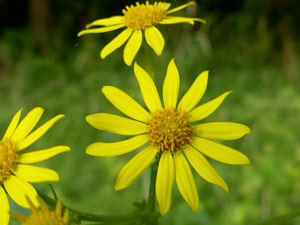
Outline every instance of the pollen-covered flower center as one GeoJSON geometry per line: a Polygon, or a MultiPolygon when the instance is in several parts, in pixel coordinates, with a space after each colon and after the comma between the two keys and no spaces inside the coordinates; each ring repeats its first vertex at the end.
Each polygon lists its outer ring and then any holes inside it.
{"type": "Polygon", "coordinates": [[[8,178],[9,178],[15,168],[16,167],[19,156],[17,152],[15,144],[8,139],[2,139],[4,140],[0,140],[0,185],[8,178]]]}
{"type": "Polygon", "coordinates": [[[148,133],[147,133],[151,143],[161,151],[169,151],[174,152],[185,146],[187,144],[191,142],[191,138],[193,133],[193,129],[188,121],[187,117],[187,113],[182,112],[178,112],[173,109],[163,109],[151,114],[148,123],[148,133]]]}
{"type": "Polygon", "coordinates": [[[126,26],[134,30],[140,30],[157,24],[165,18],[167,9],[168,8],[168,4],[160,2],[155,2],[154,4],[150,4],[147,0],[145,4],[141,4],[137,2],[136,6],[132,5],[130,7],[126,5],[126,9],[123,9],[122,13],[123,11],[126,26]]]}
{"type": "Polygon", "coordinates": [[[26,220],[27,221],[22,222],[22,225],[67,225],[68,223],[63,217],[62,215],[57,213],[54,211],[45,210],[41,210],[37,211],[37,210],[31,214],[26,220]]]}

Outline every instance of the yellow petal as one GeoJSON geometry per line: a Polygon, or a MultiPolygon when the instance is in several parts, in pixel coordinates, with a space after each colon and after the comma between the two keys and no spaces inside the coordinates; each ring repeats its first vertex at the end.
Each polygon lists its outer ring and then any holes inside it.
{"type": "Polygon", "coordinates": [[[181,194],[185,200],[195,213],[196,210],[197,211],[199,204],[198,192],[197,191],[195,181],[189,165],[182,153],[178,151],[174,153],[175,172],[176,176],[176,182],[179,190],[181,194]]]}
{"type": "Polygon", "coordinates": [[[8,225],[9,221],[9,203],[5,192],[1,186],[0,187],[0,217],[1,225],[8,225]]]}
{"type": "Polygon", "coordinates": [[[117,88],[110,86],[103,86],[102,91],[108,100],[118,109],[125,114],[132,118],[140,121],[145,122],[147,121],[148,113],[143,107],[132,98],[124,92],[117,88]]]}
{"type": "Polygon", "coordinates": [[[158,23],[167,25],[170,24],[186,23],[192,24],[190,25],[194,25],[194,20],[190,18],[182,17],[168,17],[170,16],[166,17],[161,21],[158,23]]]}
{"type": "Polygon", "coordinates": [[[45,168],[37,167],[36,166],[19,164],[14,172],[15,175],[25,180],[26,181],[34,183],[49,181],[59,181],[59,177],[55,170],[45,168]]]}
{"type": "Polygon", "coordinates": [[[155,52],[156,54],[160,56],[162,53],[165,43],[164,37],[163,37],[161,33],[155,26],[152,26],[145,29],[145,37],[148,44],[155,52]]]}
{"type": "Polygon", "coordinates": [[[80,32],[79,32],[77,36],[79,37],[85,34],[98,33],[103,33],[119,29],[126,26],[124,25],[126,24],[119,24],[117,25],[105,27],[96,28],[84,30],[80,32]]]}
{"type": "Polygon", "coordinates": [[[206,21],[204,19],[196,18],[180,17],[174,17],[168,16],[163,19],[163,20],[158,23],[163,24],[173,24],[184,23],[188,23],[192,25],[194,25],[194,23],[195,21],[200,22],[204,24],[206,24],[206,21]]]}
{"type": "Polygon", "coordinates": [[[18,150],[20,150],[24,149],[29,146],[37,140],[42,136],[60,119],[65,117],[65,115],[61,114],[60,114],[50,120],[38,128],[33,132],[29,135],[22,141],[18,144],[18,150]]]}
{"type": "Polygon", "coordinates": [[[189,114],[189,121],[192,122],[204,119],[205,118],[212,114],[222,103],[224,100],[232,91],[230,91],[225,93],[224,93],[216,98],[206,103],[199,106],[192,110],[189,114]]]}
{"type": "Polygon", "coordinates": [[[161,156],[158,168],[156,182],[156,195],[160,209],[160,212],[163,216],[163,214],[167,213],[171,205],[172,194],[172,190],[174,182],[174,163],[172,155],[170,152],[166,151],[167,152],[163,152],[162,156],[161,156]]]}
{"type": "Polygon", "coordinates": [[[24,109],[22,107],[14,116],[11,121],[4,135],[3,139],[5,138],[9,139],[13,134],[17,126],[18,125],[22,110],[24,109]]]}
{"type": "Polygon", "coordinates": [[[170,14],[181,10],[187,7],[192,5],[196,5],[197,4],[193,1],[191,1],[186,4],[179,6],[168,11],[167,10],[167,14],[170,14]]]}
{"type": "Polygon", "coordinates": [[[147,169],[151,163],[157,153],[157,151],[154,147],[150,146],[140,152],[136,155],[124,166],[120,172],[115,185],[115,190],[119,190],[124,189],[131,185],[143,172],[143,171],[147,169]]]}
{"type": "Polygon", "coordinates": [[[7,192],[12,199],[18,204],[23,207],[28,208],[29,208],[29,205],[27,200],[26,199],[26,195],[35,206],[39,206],[39,204],[37,200],[37,193],[33,186],[24,180],[20,178],[13,175],[11,175],[10,178],[4,181],[4,186],[7,192]]]}
{"type": "Polygon", "coordinates": [[[204,154],[210,157],[211,158],[224,163],[231,164],[249,164],[250,162],[248,158],[242,153],[236,150],[221,144],[202,138],[196,137],[193,138],[192,144],[195,148],[204,154]]]}
{"type": "Polygon", "coordinates": [[[34,163],[38,162],[43,161],[61,153],[65,152],[70,151],[70,148],[67,146],[57,146],[46,149],[32,152],[21,154],[20,155],[19,162],[22,163],[34,163]]]}
{"type": "Polygon", "coordinates": [[[226,183],[224,181],[218,174],[204,156],[198,151],[192,147],[191,146],[187,146],[184,150],[184,152],[186,156],[190,163],[200,176],[204,179],[209,182],[217,185],[221,187],[227,192],[228,192],[228,187],[226,183]]]}
{"type": "Polygon", "coordinates": [[[250,133],[250,128],[242,124],[229,122],[212,122],[210,123],[205,123],[194,126],[195,128],[195,134],[198,136],[205,138],[219,140],[232,140],[240,138],[249,133],[250,133]]]}
{"type": "Polygon", "coordinates": [[[134,65],[134,72],[140,87],[141,92],[145,103],[149,110],[153,112],[158,110],[162,108],[160,98],[155,85],[152,79],[147,72],[136,63],[134,65]]]}
{"type": "Polygon", "coordinates": [[[174,61],[174,59],[172,59],[169,64],[168,67],[166,76],[164,81],[163,88],[163,96],[164,104],[165,108],[169,108],[172,107],[176,108],[180,83],[180,79],[178,70],[174,61]]]}
{"type": "Polygon", "coordinates": [[[198,76],[192,85],[183,97],[180,102],[178,106],[178,109],[180,109],[186,112],[188,112],[194,108],[198,103],[201,99],[206,90],[208,77],[208,71],[204,71],[198,76]]]}
{"type": "Polygon", "coordinates": [[[123,31],[111,41],[104,47],[100,54],[100,57],[103,59],[110,54],[123,45],[129,38],[133,31],[130,29],[126,29],[123,31]]]}
{"type": "Polygon", "coordinates": [[[69,146],[60,145],[54,147],[41,150],[37,151],[20,154],[19,162],[22,163],[34,163],[43,161],[61,153],[71,151],[69,146]]]}
{"type": "Polygon", "coordinates": [[[30,133],[37,123],[42,115],[44,111],[45,110],[39,107],[36,107],[28,113],[25,117],[20,123],[17,127],[15,131],[11,137],[11,140],[15,141],[17,144],[17,145],[30,133]]]}
{"type": "Polygon", "coordinates": [[[93,26],[108,26],[117,25],[123,23],[124,23],[124,16],[112,16],[114,17],[100,19],[96,20],[91,23],[87,25],[86,24],[86,29],[87,29],[93,26]]]}
{"type": "Polygon", "coordinates": [[[86,152],[87,154],[96,156],[107,157],[115,156],[125,154],[132,151],[137,149],[149,141],[149,138],[145,135],[139,135],[123,141],[118,142],[110,143],[97,142],[92,144],[87,147],[86,152]]]}
{"type": "Polygon", "coordinates": [[[145,133],[147,132],[147,125],[143,123],[133,120],[125,118],[120,116],[104,113],[95,113],[97,114],[93,114],[86,117],[86,121],[92,126],[100,130],[102,130],[123,135],[135,135],[145,133]]]}
{"type": "Polygon", "coordinates": [[[139,50],[142,43],[142,31],[140,30],[135,30],[130,38],[127,43],[124,49],[123,56],[124,62],[129,66],[131,66],[132,62],[136,55],[138,51],[139,50]]]}

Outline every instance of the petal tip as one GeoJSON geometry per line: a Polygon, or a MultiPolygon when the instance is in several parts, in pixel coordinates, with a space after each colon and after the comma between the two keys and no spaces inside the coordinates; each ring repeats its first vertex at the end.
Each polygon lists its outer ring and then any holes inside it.
{"type": "Polygon", "coordinates": [[[160,213],[161,215],[165,215],[169,210],[169,208],[160,208],[160,213]]]}

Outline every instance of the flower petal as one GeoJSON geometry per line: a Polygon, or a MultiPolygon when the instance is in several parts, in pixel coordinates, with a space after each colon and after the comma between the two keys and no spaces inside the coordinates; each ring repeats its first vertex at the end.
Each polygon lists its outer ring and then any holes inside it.
{"type": "Polygon", "coordinates": [[[194,106],[196,106],[201,99],[205,92],[207,85],[208,75],[208,71],[204,71],[198,76],[192,85],[186,93],[182,98],[178,106],[178,109],[180,109],[186,112],[188,112],[194,108],[194,106]]]}
{"type": "Polygon", "coordinates": [[[145,37],[148,44],[155,52],[159,57],[162,53],[165,43],[164,37],[163,36],[159,30],[154,26],[152,26],[145,29],[145,37]]]}
{"type": "Polygon", "coordinates": [[[218,161],[229,164],[249,164],[250,162],[248,158],[242,153],[234,149],[224,145],[205,139],[204,138],[194,137],[193,142],[192,140],[192,145],[198,150],[209,157],[218,161]]]}
{"type": "Polygon", "coordinates": [[[174,153],[175,170],[176,178],[176,182],[179,190],[181,194],[185,200],[195,213],[196,210],[197,211],[199,204],[198,192],[197,191],[195,181],[191,170],[189,165],[184,156],[180,151],[178,151],[174,153]]]}
{"type": "Polygon", "coordinates": [[[174,59],[172,59],[169,64],[168,67],[166,76],[164,81],[163,88],[163,96],[164,104],[165,108],[173,107],[176,108],[180,83],[180,79],[178,70],[174,61],[174,59]]]}
{"type": "Polygon", "coordinates": [[[26,200],[26,196],[28,197],[35,206],[39,206],[39,204],[37,200],[37,193],[33,186],[21,178],[11,175],[10,178],[4,181],[4,185],[7,192],[12,199],[18,204],[23,207],[28,208],[29,208],[28,201],[26,200]]]}
{"type": "Polygon", "coordinates": [[[0,187],[0,220],[2,225],[8,225],[9,221],[9,203],[5,192],[1,186],[0,187]]]}
{"type": "Polygon", "coordinates": [[[122,28],[126,26],[125,24],[119,24],[117,25],[105,27],[96,28],[83,30],[84,31],[79,32],[77,36],[79,37],[86,34],[97,33],[103,33],[115,30],[122,28]]]}
{"type": "Polygon", "coordinates": [[[130,38],[127,43],[124,49],[123,56],[124,62],[129,66],[131,66],[132,62],[136,55],[138,51],[139,50],[142,43],[142,31],[140,30],[135,30],[130,38]]]}
{"type": "Polygon", "coordinates": [[[87,25],[86,24],[86,29],[87,29],[93,26],[109,26],[116,25],[124,23],[124,16],[112,16],[114,17],[100,19],[96,20],[91,23],[87,25]]]}
{"type": "Polygon", "coordinates": [[[36,107],[28,113],[25,117],[20,123],[17,127],[15,131],[11,137],[11,140],[16,142],[17,144],[17,145],[30,133],[37,123],[42,115],[44,111],[45,110],[39,107],[36,107]]]}
{"type": "Polygon", "coordinates": [[[43,161],[61,153],[65,152],[70,151],[70,147],[66,146],[56,146],[54,147],[42,150],[32,152],[21,154],[20,155],[19,162],[22,163],[34,163],[38,162],[43,161]]]}
{"type": "Polygon", "coordinates": [[[133,31],[130,29],[126,29],[123,31],[111,41],[103,48],[100,54],[100,57],[103,59],[117,49],[123,45],[129,38],[133,31]]]}
{"type": "Polygon", "coordinates": [[[97,114],[93,114],[86,117],[86,120],[89,124],[97,129],[119,134],[124,135],[135,135],[145,133],[147,132],[147,125],[143,123],[133,120],[125,118],[120,116],[104,113],[95,113],[97,114]]]}
{"type": "Polygon", "coordinates": [[[229,122],[213,122],[209,123],[204,123],[194,126],[196,128],[194,133],[198,136],[205,138],[219,140],[232,140],[240,138],[249,133],[250,133],[250,128],[242,124],[229,122]]]}
{"type": "Polygon", "coordinates": [[[147,72],[136,63],[134,65],[134,72],[140,87],[143,98],[145,103],[149,110],[153,112],[162,108],[160,98],[158,92],[154,83],[152,79],[147,72]]]}
{"type": "Polygon", "coordinates": [[[105,86],[101,89],[107,99],[118,109],[125,114],[132,118],[140,121],[145,122],[147,121],[148,113],[143,107],[132,98],[120,89],[110,86],[105,86]]]}
{"type": "Polygon", "coordinates": [[[168,212],[169,209],[171,205],[172,194],[172,190],[174,182],[174,163],[173,158],[171,153],[167,151],[164,151],[162,155],[159,162],[156,181],[156,195],[158,203],[160,208],[160,212],[162,215],[168,212]]]}
{"type": "Polygon", "coordinates": [[[50,120],[38,128],[18,144],[18,150],[20,150],[24,149],[29,146],[37,140],[47,132],[57,121],[65,117],[65,115],[61,114],[60,114],[50,120]]]}
{"type": "Polygon", "coordinates": [[[137,149],[149,141],[149,138],[145,135],[139,135],[123,141],[118,142],[110,143],[97,142],[92,144],[87,147],[86,152],[87,154],[96,156],[107,157],[115,156],[125,154],[132,151],[137,149]]]}
{"type": "Polygon", "coordinates": [[[189,114],[189,121],[192,122],[204,119],[205,118],[212,114],[222,103],[227,96],[233,92],[231,91],[224,93],[216,98],[206,103],[199,106],[192,110],[189,114]]]}
{"type": "Polygon", "coordinates": [[[18,125],[22,110],[24,109],[22,107],[14,116],[11,121],[4,135],[3,139],[6,138],[8,138],[9,139],[13,134],[17,126],[18,125]]]}
{"type": "Polygon", "coordinates": [[[49,181],[59,181],[59,177],[56,171],[55,171],[51,169],[44,168],[30,165],[27,165],[19,164],[14,172],[15,175],[29,182],[34,183],[49,181]]]}
{"type": "Polygon", "coordinates": [[[124,166],[120,172],[115,185],[115,190],[119,190],[127,188],[130,185],[141,175],[143,171],[147,169],[156,155],[157,151],[155,147],[150,146],[140,152],[136,155],[124,166]]]}
{"type": "Polygon", "coordinates": [[[191,146],[187,146],[184,150],[184,152],[186,156],[190,163],[200,176],[204,179],[209,182],[217,185],[221,187],[227,192],[228,192],[228,187],[226,183],[224,181],[218,174],[204,156],[198,151],[192,147],[191,146]]]}
{"type": "Polygon", "coordinates": [[[191,1],[186,4],[179,6],[168,11],[167,10],[167,14],[170,14],[181,10],[187,7],[192,5],[196,5],[197,4],[193,1],[191,1]]]}
{"type": "Polygon", "coordinates": [[[171,24],[186,23],[190,23],[188,24],[194,25],[194,20],[193,18],[181,17],[173,17],[167,16],[169,17],[166,17],[161,21],[158,23],[167,25],[171,24]]]}

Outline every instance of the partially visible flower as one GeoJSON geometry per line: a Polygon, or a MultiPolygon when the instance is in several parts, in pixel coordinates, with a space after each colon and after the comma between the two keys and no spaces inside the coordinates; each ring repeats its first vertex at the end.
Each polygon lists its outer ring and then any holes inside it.
{"type": "Polygon", "coordinates": [[[36,199],[37,193],[34,187],[28,182],[35,183],[49,181],[58,181],[60,176],[53,170],[30,165],[29,164],[43,161],[63,152],[70,151],[69,146],[59,146],[32,152],[22,153],[20,152],[35,142],[41,137],[59,120],[65,116],[61,114],[56,116],[32,132],[31,132],[38,122],[44,111],[41,107],[36,107],[27,114],[23,120],[19,123],[21,113],[23,109],[21,109],[15,114],[6,131],[2,140],[0,140],[0,217],[1,225],[7,225],[9,221],[9,205],[7,197],[7,194],[18,204],[23,207],[29,208],[28,202],[26,199],[26,195],[34,205],[38,206],[39,204],[36,199]]]}
{"type": "Polygon", "coordinates": [[[30,216],[28,217],[16,212],[11,212],[9,213],[23,224],[21,225],[68,225],[69,221],[69,211],[67,208],[63,213],[62,208],[62,204],[60,200],[58,200],[56,206],[55,211],[51,211],[43,200],[38,196],[37,195],[37,200],[39,203],[41,207],[41,209],[38,208],[34,206],[34,205],[28,197],[27,199],[28,205],[29,205],[32,212],[30,216]]]}
{"type": "Polygon", "coordinates": [[[159,24],[167,24],[188,23],[193,25],[195,21],[206,23],[205,20],[197,18],[180,17],[170,16],[170,14],[181,10],[191,5],[196,5],[193,1],[170,10],[168,10],[171,5],[170,3],[162,2],[155,2],[151,5],[147,0],[145,4],[136,3],[136,5],[126,6],[126,9],[123,9],[123,16],[115,16],[97,20],[87,25],[85,30],[81,31],[78,35],[79,36],[92,33],[102,33],[111,31],[126,27],[126,29],[104,47],[99,56],[103,59],[124,44],[128,40],[123,53],[124,62],[130,66],[142,43],[142,31],[144,31],[146,41],[150,47],[154,50],[157,55],[161,55],[164,47],[165,41],[161,33],[156,27],[159,24]],[[104,26],[102,27],[95,28],[95,26],[104,26]]]}
{"type": "Polygon", "coordinates": [[[150,76],[139,66],[135,63],[134,68],[135,75],[139,84],[144,101],[150,112],[148,112],[126,93],[117,88],[110,86],[103,87],[102,91],[108,100],[118,109],[132,119],[105,113],[96,113],[86,117],[87,122],[97,129],[124,135],[136,135],[133,137],[120,142],[110,143],[96,142],[87,147],[86,152],[90,155],[106,157],[121,155],[132,151],[144,146],[144,149],[137,154],[122,168],[115,185],[117,191],[128,187],[148,168],[157,154],[161,152],[161,157],[159,162],[156,183],[156,195],[160,208],[161,215],[165,213],[170,209],[173,183],[175,178],[180,193],[193,210],[196,211],[199,203],[196,185],[187,159],[200,176],[209,182],[218,185],[228,192],[228,187],[204,156],[205,155],[218,161],[229,164],[249,164],[249,159],[245,155],[229,147],[210,140],[231,140],[240,138],[249,133],[250,129],[246,126],[238,123],[226,122],[214,122],[195,124],[195,122],[205,119],[217,109],[230,92],[226,92],[214,99],[197,107],[196,106],[204,94],[207,86],[208,74],[207,70],[200,74],[178,104],[177,104],[180,81],[179,74],[175,63],[173,59],[169,64],[163,87],[163,95],[164,107],[163,107],[155,85],[150,76]]]}

